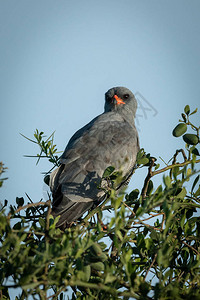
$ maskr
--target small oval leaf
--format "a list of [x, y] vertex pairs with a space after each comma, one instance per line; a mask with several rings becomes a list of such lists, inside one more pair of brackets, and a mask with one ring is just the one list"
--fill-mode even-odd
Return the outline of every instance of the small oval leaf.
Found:
[[115, 168], [112, 166], [108, 166], [110, 167], [107, 167], [103, 174], [102, 178], [107, 178], [108, 177], [114, 172]]
[[196, 113], [198, 109], [196, 108], [190, 115], [190, 116]]
[[104, 269], [104, 264], [101, 262], [93, 262], [95, 263], [91, 263], [90, 266], [95, 270], [99, 271], [103, 271]]
[[50, 179], [50, 175], [46, 175], [44, 178], [44, 183], [48, 185], [49, 185]]
[[85, 265], [83, 268], [83, 270], [85, 274], [85, 280], [88, 281], [89, 281], [91, 274], [91, 269], [90, 265]]
[[90, 247], [90, 251], [92, 255], [98, 256], [102, 254], [102, 252], [101, 248], [98, 244], [94, 244]]
[[178, 137], [184, 134], [187, 130], [187, 125], [183, 123], [179, 123], [174, 129], [172, 133], [174, 135], [172, 136]]
[[186, 115], [182, 113], [181, 115], [185, 123], [187, 121], [186, 116]]
[[192, 151], [193, 154], [197, 156], [200, 156], [199, 152], [197, 148], [194, 148]]
[[197, 135], [193, 134], [185, 134], [183, 137], [183, 139], [186, 143], [190, 145], [194, 145], [198, 144], [199, 140]]
[[184, 109], [184, 111], [188, 116], [190, 112], [190, 106], [188, 105], [186, 105]]
[[149, 161], [150, 160], [146, 157], [144, 157], [138, 160], [138, 162], [139, 165], [143, 165], [141, 164], [146, 165]]

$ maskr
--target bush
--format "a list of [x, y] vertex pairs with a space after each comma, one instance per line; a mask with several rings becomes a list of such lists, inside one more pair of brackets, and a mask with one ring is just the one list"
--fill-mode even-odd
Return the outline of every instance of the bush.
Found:
[[[200, 193], [199, 176], [196, 168], [200, 162], [198, 149], [199, 143], [199, 128], [191, 123], [190, 118], [196, 111], [190, 113], [190, 109], [187, 104], [178, 126], [174, 129], [173, 134], [177, 137], [183, 135], [183, 139], [186, 143], [186, 152], [182, 149], [176, 151], [169, 163], [163, 169], [156, 163], [156, 159], [142, 149], [138, 154], [136, 168], [146, 167], [148, 171], [141, 192], [137, 188], [125, 196], [124, 191], [118, 193], [114, 187], [118, 178], [113, 168], [108, 168], [104, 174], [111, 183], [108, 193], [108, 198], [95, 209], [89, 212], [87, 216], [63, 232], [56, 228], [57, 217], [55, 221], [51, 215], [51, 200], [34, 203], [29, 198], [29, 203], [24, 205], [24, 198], [16, 198], [16, 205], [8, 207], [7, 200], [2, 206], [0, 216], [1, 258], [0, 278], [1, 284], [0, 295], [1, 299], [9, 299], [9, 288], [21, 288], [21, 293], [15, 299], [26, 299], [31, 295], [33, 299], [159, 299], [200, 299], [200, 220], [198, 216], [200, 205]], [[41, 151], [37, 158], [47, 157], [54, 165], [58, 165], [57, 149], [53, 142], [53, 134], [45, 141], [44, 133], [36, 130], [33, 141], [38, 144]], [[163, 173], [163, 182], [157, 187], [153, 186], [152, 177]], [[111, 217], [104, 218], [108, 211], [112, 212]], [[176, 162], [181, 154], [183, 162]], [[192, 134], [184, 133], [189, 129], [193, 130]]]

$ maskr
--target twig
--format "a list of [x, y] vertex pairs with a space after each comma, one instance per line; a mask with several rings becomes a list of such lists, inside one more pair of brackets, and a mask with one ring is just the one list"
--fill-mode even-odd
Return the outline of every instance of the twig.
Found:
[[[14, 214], [18, 213], [20, 211], [30, 207], [35, 207], [45, 205], [43, 206], [48, 206], [50, 205], [46, 203], [49, 201], [49, 200], [46, 202], [42, 202], [42, 201], [35, 203], [30, 203], [24, 206], [19, 207], [18, 209], [14, 211]], [[9, 213], [7, 217], [9, 220], [10, 218], [12, 214], [13, 213]]]
[[143, 219], [142, 221], [146, 221], [156, 217], [160, 215], [164, 215], [164, 213], [162, 212], [154, 215], [152, 215], [148, 218]]
[[150, 266], [148, 269], [144, 278], [144, 282], [145, 281], [148, 274], [153, 265], [154, 264], [157, 257], [157, 253], [156, 253]]
[[[182, 153], [184, 160], [185, 163], [187, 161], [187, 157], [183, 149], [179, 149], [178, 151], [177, 149], [173, 157], [172, 165], [176, 164], [176, 159], [179, 153]], [[172, 168], [170, 171], [170, 178], [172, 178]]]
[[188, 244], [184, 241], [182, 241], [184, 240], [180, 241], [192, 250], [198, 255], [200, 256], [200, 254], [195, 248]]
[[142, 225], [151, 229], [153, 229], [161, 232], [162, 230], [162, 229], [155, 227], [145, 223], [140, 219], [138, 217], [139, 222], [135, 222], [134, 220], [134, 224], [142, 224]]
[[65, 285], [74, 286], [78, 286], [86, 288], [96, 289], [97, 290], [101, 290], [110, 293], [114, 296], [118, 296], [122, 295], [131, 297], [131, 296], [135, 298], [135, 299], [139, 299], [140, 297], [135, 293], [131, 291], [123, 291], [125, 292], [118, 291], [115, 289], [111, 287], [101, 283], [95, 283], [85, 282], [78, 280], [74, 280], [76, 281], [70, 280], [71, 281], [64, 280]]
[[[25, 192], [26, 195], [30, 202], [33, 203], [32, 199], [31, 199], [27, 193]], [[38, 211], [39, 215], [40, 213], [40, 212], [38, 208], [35, 209]]]
[[[129, 209], [133, 216], [135, 216], [135, 212], [124, 202], [122, 202], [124, 205], [125, 206]], [[132, 216], [129, 216], [130, 219]]]
[[65, 286], [62, 288], [54, 294], [48, 297], [47, 296], [47, 300], [53, 298], [53, 299], [57, 299], [57, 296], [62, 292], [66, 290], [66, 286]]
[[181, 271], [177, 278], [175, 276], [174, 280], [175, 278], [179, 283], [180, 281], [180, 279], [185, 272], [186, 271], [182, 271], [182, 273]]
[[148, 187], [150, 180], [153, 175], [152, 168], [154, 164], [155, 160], [155, 158], [151, 157], [150, 160], [150, 165], [148, 169], [148, 173], [145, 179], [143, 188], [142, 189], [141, 196], [142, 194], [142, 200], [144, 201], [146, 197], [146, 192], [147, 194]]
[[[162, 230], [158, 228], [145, 223], [143, 222], [146, 221], [158, 215], [160, 215], [164, 213], [159, 213], [159, 214], [152, 216], [143, 220], [141, 220], [138, 216], [137, 218], [139, 222], [135, 221], [130, 220], [132, 221], [130, 222], [133, 222], [135, 224], [141, 224], [146, 227], [148, 227], [155, 230], [159, 231], [163, 231]], [[129, 220], [136, 215], [134, 212], [126, 203], [122, 202], [131, 212], [133, 214], [129, 216]]]
[[[165, 172], [165, 171], [173, 169], [175, 167], [180, 167], [185, 166], [191, 163], [193, 163], [193, 161], [191, 160], [187, 160], [189, 161], [186, 161], [182, 163], [176, 163], [176, 164], [165, 167], [159, 170], [155, 171], [152, 172], [152, 177], [158, 174]], [[198, 160], [196, 160], [195, 163], [200, 163], [200, 159]]]

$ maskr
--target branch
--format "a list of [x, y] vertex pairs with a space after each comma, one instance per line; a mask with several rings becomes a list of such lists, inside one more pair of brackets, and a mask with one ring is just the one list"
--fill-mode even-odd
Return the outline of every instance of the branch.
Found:
[[[30, 203], [24, 206], [19, 207], [18, 209], [14, 211], [14, 214], [18, 213], [20, 211], [30, 207], [35, 207], [45, 205], [43, 206], [48, 206], [50, 205], [46, 202], [49, 202], [49, 200], [45, 202], [42, 202], [42, 201], [35, 203]], [[12, 215], [12, 213], [9, 213], [7, 217], [9, 220]]]
[[[184, 160], [185, 163], [187, 161], [187, 157], [183, 149], [179, 149], [178, 151], [177, 149], [173, 157], [172, 165], [174, 165], [176, 163], [176, 159], [179, 153], [182, 153]], [[170, 179], [172, 176], [172, 168], [170, 171]]]
[[[173, 164], [169, 166], [163, 168], [159, 170], [155, 171], [152, 172], [152, 177], [155, 175], [162, 173], [166, 171], [174, 168], [175, 167], [180, 167], [185, 166], [193, 162], [193, 160], [188, 160], [190, 161], [186, 161], [182, 163], [177, 163], [173, 165]], [[198, 160], [196, 160], [195, 163], [200, 163], [200, 159]]]
[[136, 299], [140, 299], [140, 297], [136, 294], [131, 291], [122, 291], [124, 292], [118, 291], [114, 288], [113, 288], [101, 283], [95, 283], [85, 282], [78, 280], [69, 280], [71, 281], [64, 280], [65, 285], [74, 286], [79, 286], [81, 287], [94, 289], [99, 290], [103, 290], [103, 291], [111, 293], [113, 295], [118, 296], [116, 295], [120, 296], [122, 295], [131, 297], [131, 296], [135, 298]]
[[155, 158], [151, 157], [150, 160], [150, 165], [148, 169], [148, 173], [145, 179], [143, 188], [142, 189], [141, 196], [142, 194], [142, 200], [144, 201], [146, 197], [146, 192], [147, 194], [148, 187], [150, 180], [153, 175], [152, 169], [155, 161]]
[[144, 278], [144, 282], [145, 281], [148, 274], [153, 265], [154, 264], [157, 257], [157, 253], [156, 253], [150, 266], [148, 269]]
[[195, 248], [188, 244], [184, 241], [182, 240], [181, 242], [192, 250], [199, 256], [200, 256], [200, 254]]

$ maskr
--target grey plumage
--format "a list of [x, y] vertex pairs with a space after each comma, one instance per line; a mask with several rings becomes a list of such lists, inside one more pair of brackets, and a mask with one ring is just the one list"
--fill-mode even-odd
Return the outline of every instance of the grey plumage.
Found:
[[135, 164], [137, 153], [139, 149], [138, 133], [135, 127], [134, 120], [137, 107], [137, 103], [134, 96], [131, 91], [123, 87], [114, 87], [105, 94], [105, 102], [104, 113], [95, 118], [89, 123], [79, 130], [73, 135], [60, 159], [61, 166], [50, 174], [50, 186], [53, 198], [52, 213], [55, 217], [61, 215], [57, 225], [69, 224], [73, 221], [77, 220], [85, 212], [105, 198], [105, 192], [99, 188], [104, 170], [109, 166], [114, 166], [116, 170], [120, 170], [125, 178], [131, 173]]

